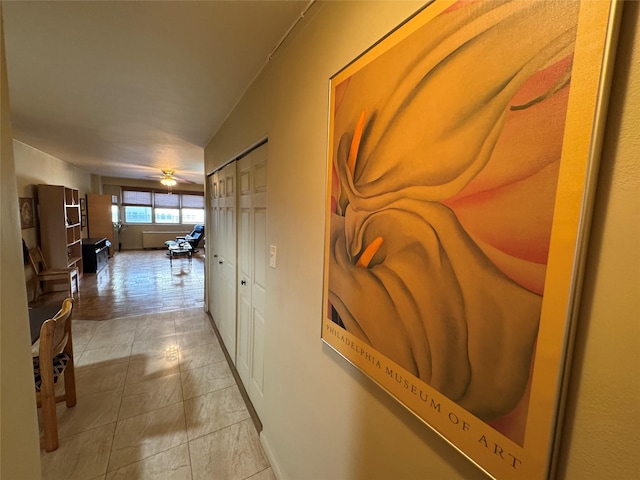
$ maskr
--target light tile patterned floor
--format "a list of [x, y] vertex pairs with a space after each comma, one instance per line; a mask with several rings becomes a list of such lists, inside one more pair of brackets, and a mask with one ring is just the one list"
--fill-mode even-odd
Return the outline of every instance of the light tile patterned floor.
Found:
[[[54, 452], [41, 452], [43, 479], [107, 479], [243, 479], [264, 480], [275, 479], [261, 446], [255, 429], [207, 316], [202, 307], [174, 309], [185, 300], [175, 299], [157, 306], [158, 312], [97, 321], [74, 317], [73, 325], [78, 401], [75, 407], [68, 409], [62, 401], [57, 407], [60, 447]], [[102, 317], [109, 303], [101, 310], [97, 301], [81, 287], [80, 304], [83, 299]], [[135, 258], [139, 261], [152, 254], [162, 269], [169, 270], [168, 260], [152, 252], [137, 252]], [[132, 256], [117, 255], [110, 263], [111, 273], [118, 268], [117, 261], [131, 260]], [[145, 288], [152, 289], [158, 287], [158, 282], [145, 282]], [[110, 285], [112, 295], [119, 296], [117, 285]], [[91, 289], [91, 277], [82, 281]], [[137, 305], [133, 311], [152, 309]], [[149, 291], [148, 298], [153, 299], [157, 292]], [[174, 266], [174, 273], [185, 271]], [[117, 311], [127, 307], [118, 303]]]

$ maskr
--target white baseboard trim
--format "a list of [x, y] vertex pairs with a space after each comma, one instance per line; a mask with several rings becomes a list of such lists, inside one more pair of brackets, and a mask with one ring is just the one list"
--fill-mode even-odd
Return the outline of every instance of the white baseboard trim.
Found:
[[263, 430], [260, 434], [259, 438], [268, 460], [271, 466], [273, 474], [277, 480], [285, 480], [279, 467], [278, 461], [273, 452], [270, 446], [270, 443]]

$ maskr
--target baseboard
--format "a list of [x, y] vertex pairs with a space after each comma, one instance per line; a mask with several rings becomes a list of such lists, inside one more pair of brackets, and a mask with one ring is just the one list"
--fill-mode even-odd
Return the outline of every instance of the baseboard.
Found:
[[284, 480], [284, 477], [279, 466], [277, 459], [270, 446], [270, 443], [267, 436], [265, 434], [264, 430], [260, 433], [259, 437], [264, 451], [271, 466], [272, 471], [274, 475], [277, 480]]
[[222, 349], [228, 364], [233, 375], [242, 397], [251, 417], [251, 418], [259, 435], [262, 430], [262, 424], [252, 403], [249, 398], [244, 385], [240, 377], [224, 343], [210, 312], [207, 312], [211, 325]]

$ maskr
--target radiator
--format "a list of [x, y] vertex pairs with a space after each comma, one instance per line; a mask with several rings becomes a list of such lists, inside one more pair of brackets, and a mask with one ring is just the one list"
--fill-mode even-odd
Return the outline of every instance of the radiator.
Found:
[[164, 232], [158, 231], [142, 231], [142, 241], [143, 249], [160, 248], [166, 248], [163, 242], [170, 240], [174, 240], [178, 236], [182, 236], [186, 235], [190, 233], [189, 231], [173, 231], [169, 232], [165, 231]]

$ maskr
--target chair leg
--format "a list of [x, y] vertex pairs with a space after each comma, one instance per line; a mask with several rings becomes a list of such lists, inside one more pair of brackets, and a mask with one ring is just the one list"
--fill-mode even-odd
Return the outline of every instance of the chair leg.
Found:
[[69, 273], [68, 276], [69, 293], [69, 297], [73, 299], [74, 298], [73, 293], [73, 277], [72, 273]]
[[37, 277], [33, 277], [35, 278], [34, 285], [34, 296], [33, 301], [37, 300], [39, 297], [39, 292], [41, 284], [40, 280], [37, 279]]
[[42, 381], [42, 387], [40, 392], [40, 396], [42, 409], [42, 416], [44, 435], [44, 449], [48, 452], [58, 449], [58, 434], [57, 421], [55, 393], [53, 381], [53, 372], [52, 367], [49, 374], [45, 373], [48, 369], [41, 369]]
[[72, 407], [76, 405], [76, 395], [75, 374], [75, 370], [73, 357], [72, 357], [66, 367], [64, 371], [65, 402], [67, 407]]

